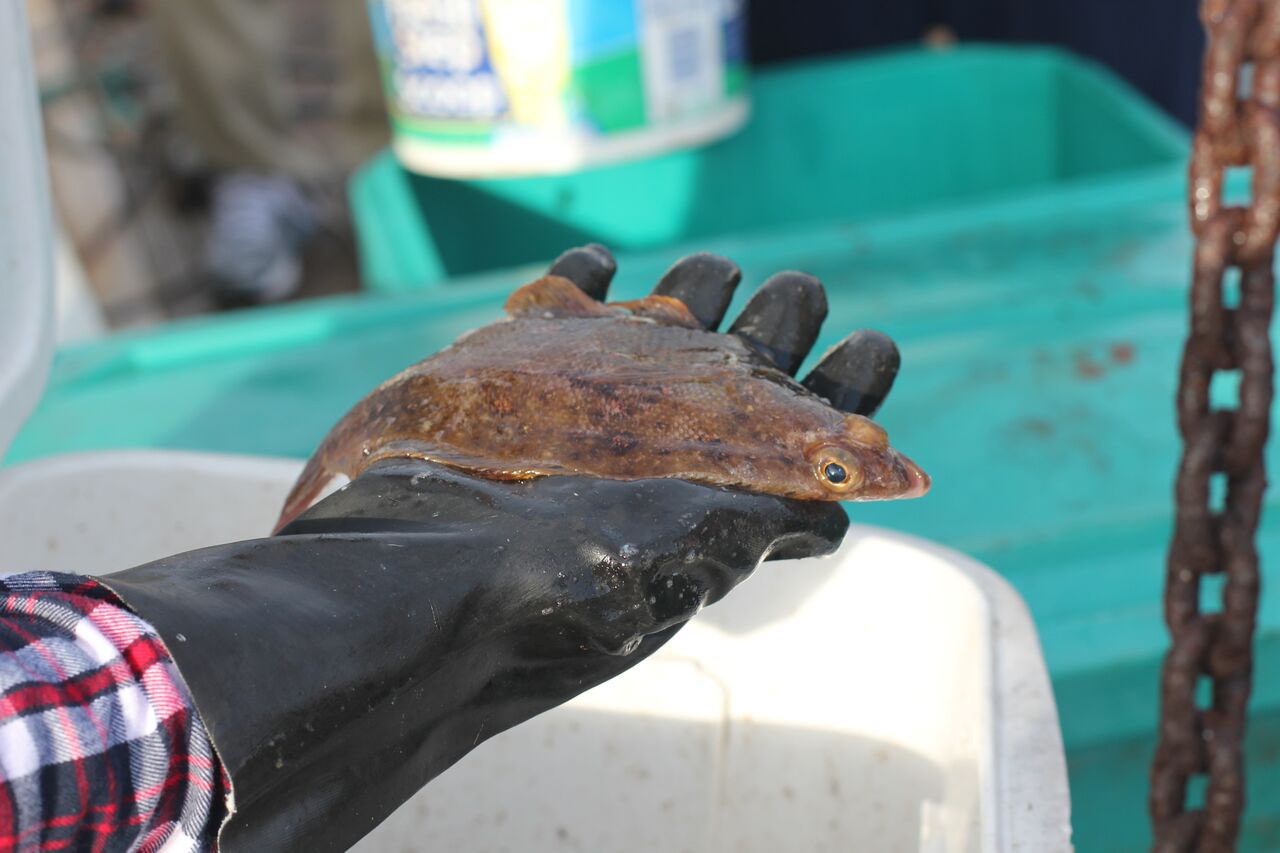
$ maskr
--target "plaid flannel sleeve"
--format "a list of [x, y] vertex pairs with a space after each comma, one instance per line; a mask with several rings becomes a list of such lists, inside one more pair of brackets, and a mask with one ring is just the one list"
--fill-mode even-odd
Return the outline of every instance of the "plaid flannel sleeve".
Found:
[[0, 853], [35, 851], [165, 851], [215, 851], [217, 829], [226, 812], [229, 788], [189, 693], [154, 629], [124, 607], [107, 589], [89, 578], [47, 573], [30, 573], [0, 578]]

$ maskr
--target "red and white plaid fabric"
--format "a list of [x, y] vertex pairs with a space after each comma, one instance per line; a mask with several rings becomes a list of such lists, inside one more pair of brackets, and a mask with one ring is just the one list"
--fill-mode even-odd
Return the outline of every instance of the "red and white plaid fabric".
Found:
[[229, 789], [188, 691], [153, 628], [126, 609], [105, 587], [85, 577], [32, 572], [0, 579], [0, 853], [35, 851], [90, 851], [94, 853], [216, 850], [216, 830], [226, 813]]

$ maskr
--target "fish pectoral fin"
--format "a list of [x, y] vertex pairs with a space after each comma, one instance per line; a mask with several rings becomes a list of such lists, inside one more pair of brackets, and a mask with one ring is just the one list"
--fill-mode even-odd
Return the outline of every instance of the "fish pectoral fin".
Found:
[[676, 298], [659, 295], [651, 295], [641, 299], [614, 303], [610, 303], [610, 307], [623, 308], [635, 316], [647, 318], [664, 325], [696, 329], [703, 329], [702, 324], [696, 319], [683, 302]]
[[440, 464], [487, 479], [514, 481], [532, 479], [548, 475], [574, 473], [562, 465], [552, 462], [538, 462], [523, 464], [471, 454], [445, 445], [413, 440], [390, 441], [371, 454], [366, 461], [368, 465], [390, 459], [416, 459]]
[[584, 317], [616, 316], [617, 311], [591, 298], [570, 281], [560, 276], [549, 275], [521, 287], [510, 296], [505, 305], [505, 312], [513, 318]]

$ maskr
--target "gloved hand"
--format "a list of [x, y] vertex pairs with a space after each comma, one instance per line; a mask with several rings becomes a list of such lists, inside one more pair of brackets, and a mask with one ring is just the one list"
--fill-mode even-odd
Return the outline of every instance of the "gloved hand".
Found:
[[[427, 461], [389, 461], [378, 464], [298, 518], [276, 536], [181, 555], [101, 579], [162, 634], [184, 676], [232, 782], [235, 810], [221, 835], [222, 850], [345, 850], [429, 781], [484, 740], [628, 669], [654, 652], [703, 606], [721, 598], [766, 559], [827, 554], [839, 545], [849, 522], [838, 504], [798, 501], [666, 479], [621, 481], [561, 475], [515, 482], [482, 479]], [[826, 312], [825, 296], [815, 278], [784, 272], [767, 281], [730, 329], [791, 374], [811, 348]], [[825, 358], [804, 383], [846, 411], [870, 415], [887, 394], [899, 366], [896, 348], [883, 334], [855, 333]], [[680, 298], [709, 329], [718, 326], [741, 275], [732, 262], [697, 254], [674, 265], [654, 292]], [[602, 300], [614, 270], [613, 258], [599, 246], [566, 252], [550, 270]]]

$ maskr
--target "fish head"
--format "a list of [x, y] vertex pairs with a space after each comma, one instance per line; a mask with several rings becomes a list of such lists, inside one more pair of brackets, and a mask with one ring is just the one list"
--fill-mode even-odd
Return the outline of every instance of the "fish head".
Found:
[[857, 415], [847, 415], [836, 426], [811, 442], [805, 450], [806, 476], [816, 483], [817, 493], [822, 499], [836, 501], [879, 501], [920, 497], [928, 492], [931, 484], [930, 477], [911, 460], [891, 447], [885, 430], [867, 418]]

